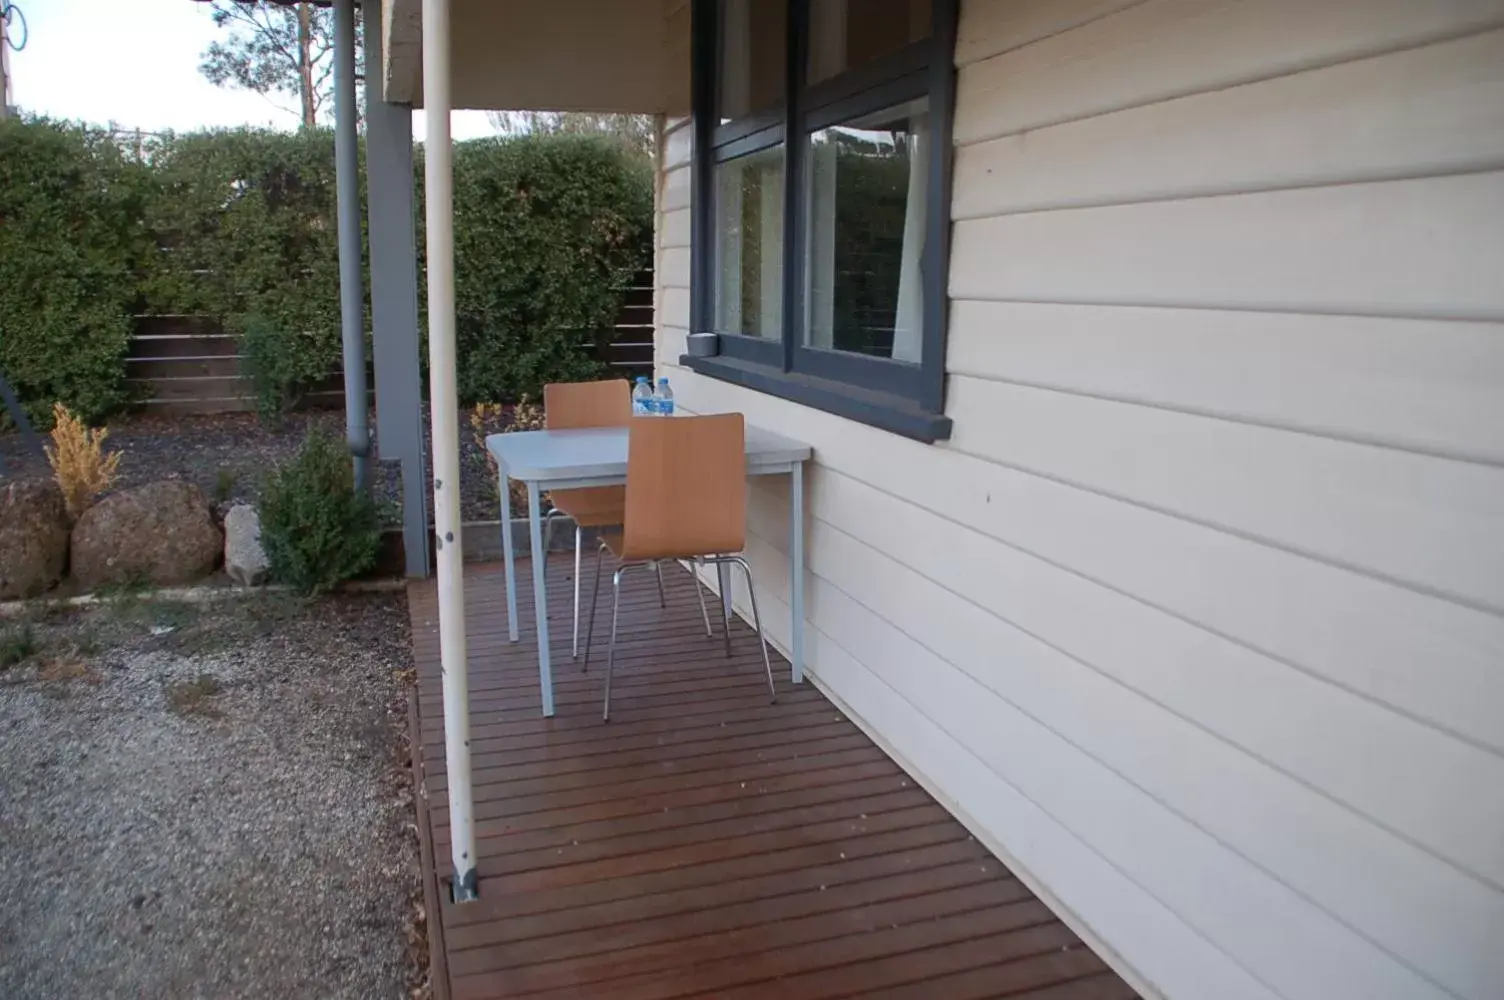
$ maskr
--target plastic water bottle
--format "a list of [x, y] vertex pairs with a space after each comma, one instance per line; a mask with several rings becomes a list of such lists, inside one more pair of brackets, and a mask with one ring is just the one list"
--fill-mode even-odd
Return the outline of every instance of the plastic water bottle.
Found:
[[632, 411], [634, 416], [652, 416], [655, 411], [652, 389], [647, 376], [638, 376], [632, 395]]
[[674, 399], [668, 378], [662, 377], [658, 379], [656, 392], [653, 397], [654, 412], [660, 416], [673, 416], [675, 407]]

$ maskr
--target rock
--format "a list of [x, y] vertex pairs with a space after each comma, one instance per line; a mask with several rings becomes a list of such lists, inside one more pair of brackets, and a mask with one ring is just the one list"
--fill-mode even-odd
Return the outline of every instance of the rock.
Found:
[[156, 585], [184, 584], [212, 572], [222, 552], [223, 535], [215, 523], [207, 501], [198, 487], [179, 481], [162, 481], [111, 494], [83, 513], [73, 529], [71, 541], [71, 566], [73, 575], [86, 590], [104, 585], [140, 582]]
[[225, 538], [224, 563], [228, 575], [243, 586], [252, 587], [264, 583], [268, 574], [269, 562], [261, 542], [261, 532], [258, 512], [251, 505], [234, 505], [226, 515], [224, 525]]
[[47, 480], [24, 480], [10, 482], [0, 481], [0, 599], [18, 599], [35, 597], [60, 583], [67, 565], [69, 523], [63, 498], [55, 484]]

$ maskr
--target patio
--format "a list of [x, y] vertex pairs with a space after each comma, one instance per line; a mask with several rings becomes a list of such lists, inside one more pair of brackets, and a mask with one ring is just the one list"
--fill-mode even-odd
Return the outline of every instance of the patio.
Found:
[[530, 587], [518, 587], [522, 642], [507, 643], [501, 567], [468, 565], [465, 584], [480, 902], [454, 905], [434, 863], [449, 853], [435, 584], [415, 581], [408, 590], [418, 682], [415, 766], [424, 785], [419, 818], [436, 996], [464, 1000], [520, 996], [641, 998], [778, 996], [783, 999], [848, 996], [1118, 1000], [1135, 994], [994, 857], [810, 684], [791, 685], [786, 661], [775, 660], [779, 703], [768, 704], [760, 654], [749, 626], [733, 618], [734, 658], [704, 636], [689, 574], [667, 571], [668, 608], [661, 609], [648, 573], [626, 577], [611, 724], [599, 720], [603, 659], [585, 675], [570, 657], [568, 624], [569, 558], [560, 555], [549, 564], [556, 717], [541, 716]]

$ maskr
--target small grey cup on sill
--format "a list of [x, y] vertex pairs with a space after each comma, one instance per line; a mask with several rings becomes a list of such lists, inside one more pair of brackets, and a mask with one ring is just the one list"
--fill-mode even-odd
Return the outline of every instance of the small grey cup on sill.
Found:
[[687, 352], [692, 357], [712, 357], [719, 354], [719, 339], [718, 334], [711, 332], [692, 333], [686, 338]]

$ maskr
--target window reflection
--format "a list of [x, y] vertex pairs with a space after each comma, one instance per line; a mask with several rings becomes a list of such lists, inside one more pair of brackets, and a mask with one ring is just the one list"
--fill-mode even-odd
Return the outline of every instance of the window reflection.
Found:
[[899, 50], [911, 43], [930, 37], [932, 30], [932, 0], [811, 0], [807, 83], [812, 84]]
[[816, 132], [810, 135], [806, 345], [918, 363], [920, 359], [923, 303], [920, 267], [926, 229], [927, 157], [930, 125], [927, 100], [919, 99]]
[[783, 208], [784, 200], [783, 148], [781, 144], [716, 166], [717, 235], [716, 256], [716, 291], [717, 331], [778, 339], [782, 329]]
[[787, 0], [720, 0], [720, 36], [721, 56], [719, 60], [718, 87], [719, 122], [723, 123], [754, 113], [779, 107], [784, 102], [785, 90]]

